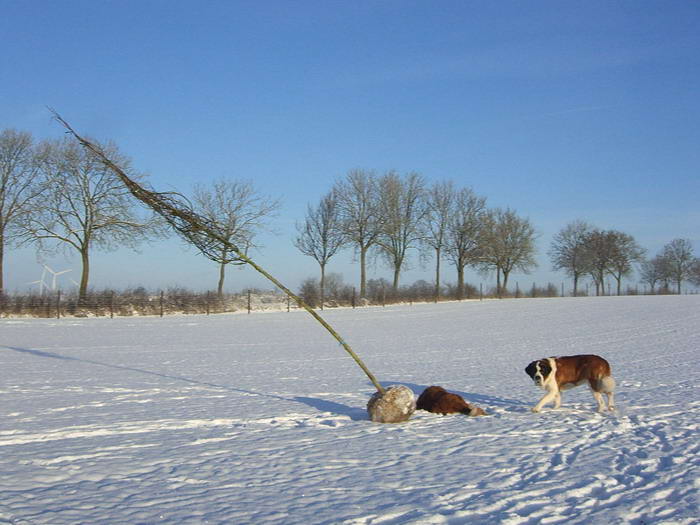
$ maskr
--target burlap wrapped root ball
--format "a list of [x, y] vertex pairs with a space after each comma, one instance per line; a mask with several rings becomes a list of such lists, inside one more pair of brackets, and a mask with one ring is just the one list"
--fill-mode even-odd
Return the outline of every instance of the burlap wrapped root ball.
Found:
[[383, 423], [396, 423], [406, 421], [410, 418], [416, 408], [416, 403], [414, 395], [411, 389], [405, 386], [399, 385], [393, 385], [386, 389], [384, 393], [377, 391], [370, 399], [367, 405], [368, 413], [371, 421]]

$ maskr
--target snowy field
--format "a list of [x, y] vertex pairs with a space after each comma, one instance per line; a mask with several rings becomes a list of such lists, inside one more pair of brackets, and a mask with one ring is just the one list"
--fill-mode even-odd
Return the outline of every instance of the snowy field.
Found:
[[[153, 318], [77, 319], [0, 319], [0, 524], [353, 524], [578, 524], [698, 524], [700, 392], [700, 296], [556, 299], [529, 299], [335, 310], [323, 313], [384, 384], [406, 384], [418, 395], [427, 385], [441, 385], [491, 412], [488, 417], [442, 416], [418, 411], [407, 424], [385, 425], [368, 421], [365, 407], [374, 387], [336, 342], [304, 312]], [[565, 393], [562, 409], [529, 412], [541, 395], [523, 370], [535, 358], [578, 353], [599, 353], [611, 362], [618, 386], [616, 413], [595, 414], [593, 397], [585, 386]]]

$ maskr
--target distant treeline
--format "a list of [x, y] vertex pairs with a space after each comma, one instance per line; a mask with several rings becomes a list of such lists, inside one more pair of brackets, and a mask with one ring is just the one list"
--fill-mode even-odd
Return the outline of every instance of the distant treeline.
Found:
[[[377, 172], [356, 168], [335, 181], [316, 203], [309, 204], [303, 221], [298, 222], [298, 236], [288, 241], [319, 264], [318, 305], [330, 300], [347, 304], [349, 291], [335, 294], [326, 281], [327, 264], [341, 250], [353, 250], [361, 273], [355, 299], [377, 304], [377, 292], [366, 276], [368, 261], [377, 256], [394, 274], [390, 283], [382, 283], [382, 300], [424, 300], [428, 297], [465, 299], [477, 295], [464, 280], [467, 268], [496, 278], [495, 296], [526, 295], [530, 292], [512, 284], [512, 274], [526, 274], [536, 267], [536, 230], [529, 220], [510, 209], [487, 207], [487, 199], [468, 187], [461, 187], [448, 180], [429, 183], [420, 173]], [[0, 132], [0, 295], [3, 291], [5, 247], [34, 246], [40, 258], [64, 250], [80, 257], [82, 267], [77, 285], [78, 304], [103, 303], [105, 299], [90, 290], [90, 258], [93, 251], [136, 247], [140, 242], [171, 234], [163, 220], [139, 207], [119, 178], [90, 152], [71, 139], [37, 141], [29, 133], [7, 128]], [[585, 294], [578, 285], [582, 279], [590, 279], [598, 296], [609, 293], [607, 279], [614, 279], [616, 294], [624, 294], [622, 280], [639, 269], [642, 281], [652, 289], [674, 286], [679, 294], [683, 281], [700, 285], [700, 263], [689, 240], [675, 238], [656, 257], [647, 260], [645, 251], [630, 234], [613, 229], [600, 229], [579, 219], [568, 224], [553, 239], [548, 253], [553, 269], [564, 272], [573, 282], [573, 295]], [[217, 234], [206, 253], [218, 266], [217, 297], [222, 299], [227, 266], [246, 263], [241, 255], [256, 247], [256, 237], [280, 206], [280, 201], [257, 193], [251, 182], [225, 178], [196, 186], [187, 199], [194, 214]], [[431, 285], [401, 285], [401, 275], [417, 255], [434, 263], [434, 278]], [[145, 176], [137, 172], [115, 144], [105, 143], [99, 147], [136, 182], [142, 182]], [[442, 285], [445, 265], [449, 267], [457, 285]], [[43, 275], [37, 283], [42, 293], [51, 290]], [[211, 306], [214, 302], [198, 299], [200, 303]], [[302, 295], [312, 298], [309, 289]]]
[[[4, 294], [0, 296], [0, 317], [38, 317], [42, 318], [87, 317], [161, 316], [179, 314], [197, 314], [248, 313], [264, 311], [290, 311], [298, 309], [294, 301], [281, 292], [250, 289], [235, 293], [197, 292], [181, 288], [150, 291], [142, 287], [120, 291], [107, 289], [99, 291], [89, 289], [83, 301], [76, 292], [68, 293], [60, 291]], [[434, 284], [423, 280], [402, 287], [396, 292], [389, 281], [382, 279], [371, 279], [367, 281], [367, 297], [360, 298], [355, 288], [342, 282], [342, 276], [330, 273], [327, 278], [326, 300], [321, 305], [319, 281], [311, 277], [304, 281], [298, 295], [314, 308], [385, 306], [395, 304], [425, 303], [442, 301], [494, 299], [499, 297], [496, 287], [466, 284], [462, 293], [452, 284], [443, 285], [437, 296]], [[558, 286], [552, 283], [542, 286], [534, 284], [522, 287], [518, 283], [507, 293], [500, 293], [500, 298], [549, 298], [573, 295], [571, 290], [566, 290], [563, 283]], [[652, 292], [645, 287], [642, 291], [631, 287], [625, 290], [626, 296]], [[658, 288], [652, 293], [661, 294], [676, 293], [671, 288]], [[577, 296], [586, 296], [588, 289], [580, 290]]]

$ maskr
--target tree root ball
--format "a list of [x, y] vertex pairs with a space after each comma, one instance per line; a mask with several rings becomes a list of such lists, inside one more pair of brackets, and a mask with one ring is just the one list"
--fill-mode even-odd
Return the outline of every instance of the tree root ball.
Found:
[[367, 405], [368, 413], [371, 421], [383, 423], [396, 423], [406, 421], [410, 418], [416, 408], [416, 404], [414, 395], [411, 389], [405, 386], [399, 385], [393, 385], [385, 390], [383, 394], [378, 391], [371, 397]]

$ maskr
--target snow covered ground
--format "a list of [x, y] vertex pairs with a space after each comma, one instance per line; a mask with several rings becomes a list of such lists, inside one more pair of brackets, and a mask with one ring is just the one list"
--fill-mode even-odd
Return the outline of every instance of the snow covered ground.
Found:
[[[363, 373], [331, 337], [304, 312], [153, 318], [0, 320], [0, 523], [23, 524], [369, 524], [698, 523], [700, 379], [700, 296], [509, 300], [335, 310], [323, 313], [384, 384], [405, 384], [418, 393], [435, 383], [490, 411], [489, 417], [441, 416], [418, 411], [407, 424], [386, 425], [368, 422], [365, 406], [374, 389]], [[593, 352], [609, 358], [618, 384], [618, 410], [612, 414], [595, 414], [593, 397], [585, 386], [565, 393], [562, 409], [533, 414], [529, 409], [542, 396], [522, 369], [537, 357]]]

